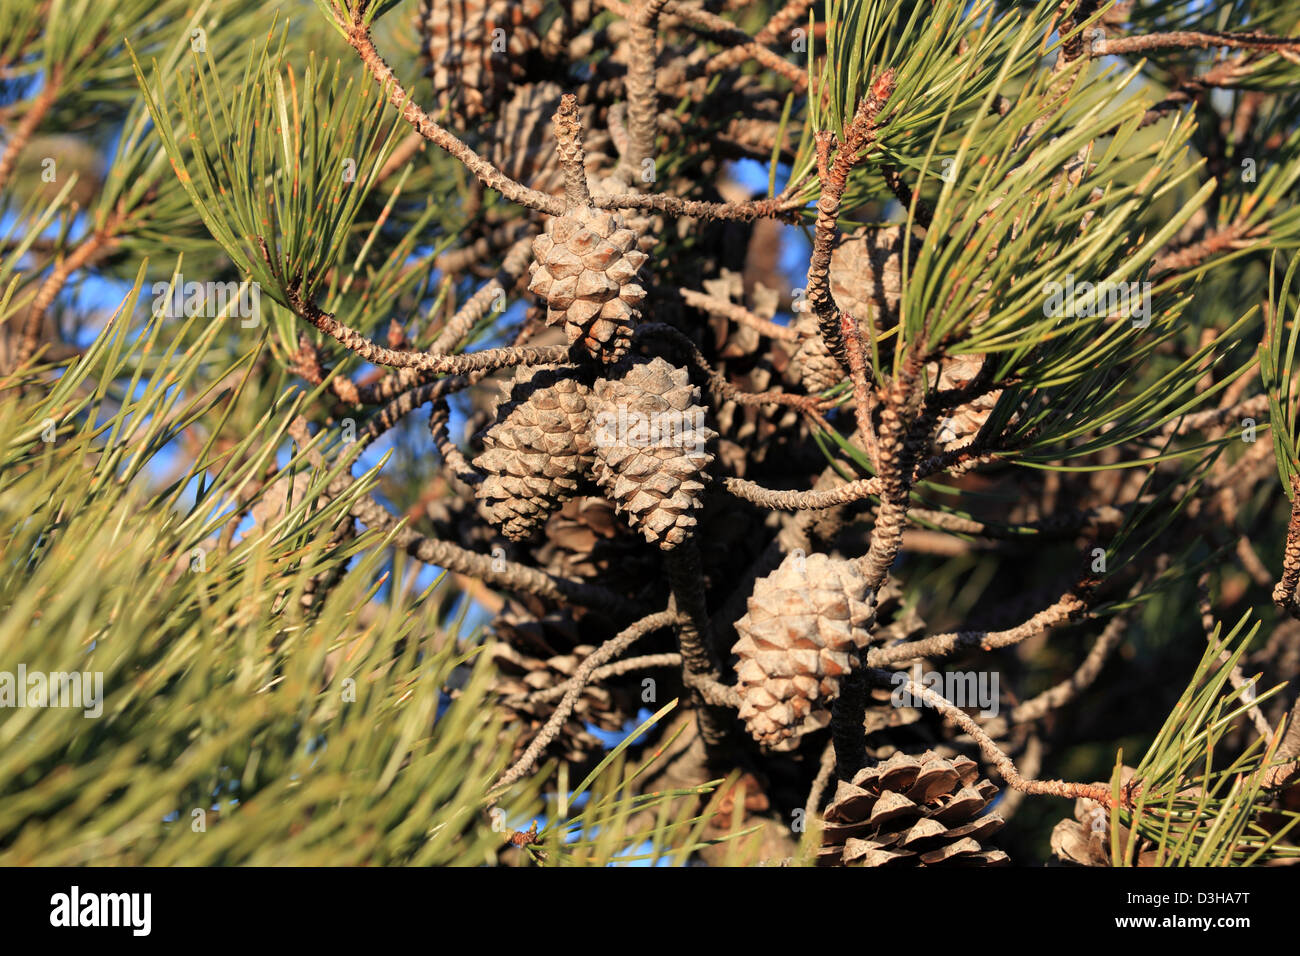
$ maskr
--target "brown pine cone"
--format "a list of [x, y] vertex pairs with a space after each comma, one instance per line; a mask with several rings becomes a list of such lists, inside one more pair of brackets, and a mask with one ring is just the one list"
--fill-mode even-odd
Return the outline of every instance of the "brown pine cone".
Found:
[[[536, 695], [566, 682], [595, 647], [584, 642], [583, 627], [568, 610], [554, 611], [538, 616], [521, 607], [510, 605], [499, 615], [490, 627], [496, 639], [487, 646], [498, 673], [493, 687], [511, 720], [523, 726], [523, 732], [516, 742], [516, 758], [553, 714], [560, 697], [538, 700]], [[605, 731], [619, 731], [636, 711], [637, 697], [622, 687], [588, 683], [548, 751], [573, 764], [581, 764], [604, 751], [606, 745], [588, 729], [588, 724]]]
[[427, 71], [441, 106], [446, 106], [457, 125], [461, 127], [491, 111], [507, 90], [512, 80], [520, 78], [524, 72], [524, 58], [541, 44], [535, 25], [545, 6], [540, 0], [422, 0], [418, 16], [422, 40], [422, 53], [428, 61]]
[[829, 724], [828, 704], [839, 694], [840, 679], [850, 671], [856, 649], [865, 645], [876, 602], [856, 564], [817, 553], [805, 556], [796, 551], [786, 556], [777, 570], [756, 582], [748, 601], [748, 612], [735, 623], [739, 639], [731, 650], [739, 657], [737, 672], [741, 702], [739, 713], [752, 737], [775, 751], [793, 749], [802, 735]]
[[485, 433], [485, 450], [473, 463], [486, 477], [475, 489], [489, 521], [513, 541], [530, 538], [554, 510], [576, 493], [583, 476], [589, 472], [593, 460], [589, 429], [588, 406], [589, 389], [578, 369], [552, 366], [518, 370], [507, 401], [498, 407], [495, 424]]
[[819, 394], [841, 383], [846, 377], [846, 373], [827, 347], [820, 333], [816, 316], [810, 312], [800, 315], [793, 328], [800, 333], [801, 338], [791, 358], [791, 370], [797, 380], [809, 394]]
[[565, 502], [548, 520], [533, 554], [539, 566], [550, 573], [563, 577], [596, 580], [636, 602], [646, 600], [658, 585], [662, 559], [657, 550], [648, 546], [640, 534], [628, 528], [611, 501], [601, 496], [581, 496]]
[[[1051, 834], [1050, 845], [1057, 864], [1097, 867], [1111, 867], [1110, 815], [1101, 803], [1088, 798], [1079, 798], [1075, 800], [1074, 819], [1063, 819], [1056, 824]], [[1140, 836], [1135, 857], [1136, 864], [1141, 867], [1155, 865], [1157, 854], [1154, 842]], [[1120, 824], [1118, 836], [1121, 853], [1127, 853], [1128, 844], [1133, 838], [1133, 831]], [[1135, 771], [1132, 767], [1124, 766], [1121, 772], [1121, 784], [1129, 784]]]
[[[903, 225], [884, 228], [863, 227], [841, 237], [832, 253], [829, 275], [830, 289], [838, 307], [864, 323], [870, 314], [878, 329], [889, 329], [897, 324], [900, 300], [903, 288]], [[920, 250], [920, 243], [914, 239], [909, 261], [914, 264]]]
[[591, 408], [596, 479], [619, 510], [651, 543], [669, 551], [694, 533], [706, 478], [704, 470], [714, 457], [707, 447], [717, 436], [707, 425], [698, 390], [690, 384], [688, 372], [658, 357], [626, 363], [613, 370], [617, 377], [597, 380], [593, 388]]
[[547, 324], [564, 327], [570, 343], [579, 343], [593, 357], [606, 364], [617, 362], [628, 353], [633, 329], [639, 318], [638, 306], [645, 297], [645, 290], [634, 281], [647, 256], [636, 247], [638, 236], [618, 214], [589, 207], [577, 207], [548, 222], [549, 233], [540, 234], [534, 241], [529, 289], [547, 302]]
[[[939, 421], [935, 442], [936, 451], [948, 451], [966, 444], [976, 437], [999, 400], [1002, 392], [998, 388], [948, 411]], [[975, 379], [984, 363], [984, 355], [964, 354], [945, 357], [940, 361], [928, 363], [927, 371], [937, 390], [946, 391], [964, 388]]]
[[998, 849], [985, 849], [980, 842], [998, 831], [1004, 822], [999, 815], [984, 810], [998, 789], [989, 780], [978, 780], [978, 765], [964, 755], [946, 759], [928, 750], [917, 757], [898, 752], [877, 766], [858, 771], [852, 782], [840, 781], [834, 798], [825, 812], [819, 866], [987, 866], [1008, 864], [1008, 856]]

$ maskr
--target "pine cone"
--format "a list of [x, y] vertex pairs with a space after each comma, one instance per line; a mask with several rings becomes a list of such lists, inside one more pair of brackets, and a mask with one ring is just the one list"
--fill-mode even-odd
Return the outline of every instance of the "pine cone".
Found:
[[865, 644], [876, 600], [856, 564], [817, 553], [806, 556], [793, 551], [772, 574], [758, 580], [748, 600], [748, 612], [735, 623], [739, 639], [731, 650], [740, 658], [737, 667], [741, 704], [739, 713], [751, 735], [760, 743], [777, 750], [793, 749], [801, 735], [829, 724], [827, 706], [839, 693], [840, 678], [850, 671], [855, 650]]
[[792, 372], [809, 394], [819, 394], [841, 383], [845, 378], [845, 372], [827, 347], [820, 333], [816, 316], [810, 312], [803, 314], [793, 326], [802, 337], [791, 358]]
[[[665, 221], [662, 214], [657, 215], [648, 210], [624, 210], [620, 212], [625, 227], [632, 230], [637, 236], [635, 247], [647, 256], [651, 253], [658, 241], [658, 237], [664, 230]], [[616, 196], [625, 194], [632, 191], [620, 176], [603, 176], [589, 177], [591, 191], [594, 196]], [[586, 134], [584, 143], [589, 159], [593, 148], [589, 143], [600, 141]], [[612, 146], [606, 133], [605, 142]]]
[[447, 106], [453, 119], [462, 126], [491, 110], [507, 90], [512, 80], [523, 76], [526, 55], [540, 46], [540, 39], [534, 25], [543, 11], [544, 3], [540, 0], [422, 0], [419, 15], [423, 54], [429, 62], [427, 70], [441, 106]]
[[705, 410], [699, 404], [699, 390], [690, 384], [688, 372], [658, 358], [626, 364], [614, 371], [621, 377], [596, 380], [592, 395], [596, 479], [631, 525], [642, 532], [648, 541], [666, 550], [673, 549], [694, 532], [705, 479], [704, 468], [714, 459], [707, 447], [717, 436], [705, 423]]
[[918, 757], [898, 752], [879, 765], [859, 771], [851, 782], [840, 781], [833, 801], [827, 809], [818, 864], [833, 866], [926, 866], [949, 865], [979, 866], [1004, 865], [1010, 861], [1001, 850], [983, 848], [979, 842], [999, 830], [1005, 822], [995, 813], [983, 812], [998, 789], [989, 780], [978, 780], [978, 764], [963, 755], [948, 760], [928, 750]]
[[[861, 228], [842, 237], [832, 252], [829, 274], [830, 289], [838, 307], [864, 323], [869, 315], [879, 329], [888, 329], [897, 324], [899, 305], [903, 287], [903, 225], [886, 228]], [[910, 259], [914, 264], [921, 244], [914, 239]]]
[[547, 232], [534, 239], [530, 289], [547, 301], [547, 324], [563, 326], [570, 343], [580, 342], [589, 354], [606, 364], [619, 361], [629, 350], [632, 330], [639, 317], [638, 306], [647, 293], [634, 280], [647, 255], [636, 248], [637, 233], [626, 226], [618, 214], [581, 206], [551, 220]]
[[628, 596], [635, 604], [648, 599], [658, 584], [663, 561], [657, 550], [648, 546], [640, 534], [632, 530], [618, 517], [613, 503], [600, 496], [583, 496], [567, 501], [547, 520], [544, 531], [532, 554], [538, 565], [550, 573], [563, 577], [599, 580], [604, 586]]
[[530, 538], [554, 510], [577, 492], [581, 478], [591, 469], [592, 457], [588, 412], [589, 389], [576, 369], [553, 366], [518, 370], [507, 402], [498, 407], [496, 421], [484, 437], [485, 450], [473, 463], [486, 476], [475, 490], [489, 521], [513, 541]]
[[[999, 400], [1002, 391], [998, 389], [984, 394], [947, 412], [945, 417], [940, 419], [935, 441], [936, 451], [949, 451], [966, 444], [976, 437]], [[946, 357], [939, 362], [932, 362], [927, 365], [927, 371], [937, 390], [946, 391], [964, 388], [974, 380], [983, 365], [984, 355], [964, 354]]]

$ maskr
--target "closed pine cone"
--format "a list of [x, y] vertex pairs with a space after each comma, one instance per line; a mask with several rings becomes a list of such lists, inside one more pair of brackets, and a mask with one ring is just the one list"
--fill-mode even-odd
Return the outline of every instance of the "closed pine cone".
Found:
[[[647, 255], [651, 253], [658, 241], [658, 237], [664, 230], [664, 217], [647, 210], [624, 210], [620, 212], [625, 226], [637, 235], [636, 248]], [[630, 188], [620, 175], [596, 176], [590, 179], [591, 190], [594, 196], [616, 196], [628, 193]], [[588, 156], [590, 156], [592, 147], [588, 145]]]
[[636, 247], [638, 236], [635, 230], [628, 228], [618, 214], [580, 205], [549, 221], [549, 231], [534, 239], [529, 290], [547, 301], [547, 324], [564, 328], [570, 343], [579, 343], [594, 358], [609, 365], [626, 356], [645, 290], [633, 280], [648, 256]]
[[836, 794], [825, 813], [819, 864], [831, 866], [987, 866], [1008, 864], [1008, 856], [998, 849], [985, 849], [980, 843], [1000, 829], [1004, 822], [999, 815], [984, 811], [998, 788], [987, 780], [978, 780], [978, 764], [963, 755], [948, 760], [928, 750], [919, 756], [896, 753], [884, 762], [858, 772], [851, 782], [839, 781]]
[[554, 510], [577, 492], [581, 479], [591, 468], [592, 448], [589, 436], [588, 387], [576, 370], [556, 366], [518, 370], [508, 400], [498, 408], [496, 421], [484, 437], [485, 450], [473, 463], [486, 477], [475, 489], [489, 521], [513, 541], [530, 538]]
[[838, 695], [841, 678], [849, 673], [856, 650], [865, 644], [875, 608], [875, 598], [856, 564], [817, 553], [806, 556], [793, 551], [773, 573], [756, 581], [746, 614], [735, 623], [739, 639], [731, 650], [738, 656], [737, 672], [741, 704], [739, 713], [752, 737], [773, 750], [792, 750], [801, 735], [829, 724], [828, 704]]
[[802, 337], [791, 358], [792, 372], [809, 394], [819, 394], [841, 383], [845, 377], [845, 372], [827, 347], [819, 331], [817, 317], [810, 312], [802, 315], [793, 326]]
[[541, 44], [534, 27], [544, 8], [543, 0], [422, 0], [419, 15], [423, 54], [428, 60], [427, 71], [440, 104], [448, 107], [453, 118], [461, 126], [491, 111], [507, 90], [512, 80], [523, 76], [524, 58]]
[[650, 542], [666, 550], [676, 547], [694, 532], [705, 486], [705, 467], [714, 459], [707, 447], [717, 436], [704, 422], [705, 411], [685, 369], [676, 368], [657, 356], [653, 359], [625, 363], [614, 371], [619, 377], [597, 380], [592, 393], [596, 479], [618, 509]]
[[[903, 226], [885, 228], [861, 228], [842, 237], [832, 252], [829, 274], [829, 286], [838, 307], [864, 323], [869, 315], [877, 328], [887, 329], [897, 325], [900, 299], [903, 289]], [[921, 245], [914, 239], [909, 261], [914, 265]]]

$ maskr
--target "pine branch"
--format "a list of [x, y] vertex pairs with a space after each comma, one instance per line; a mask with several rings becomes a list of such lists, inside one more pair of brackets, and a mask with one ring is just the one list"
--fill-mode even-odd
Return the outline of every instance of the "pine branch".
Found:
[[[596, 684], [609, 678], [639, 671], [666, 668], [675, 670], [681, 667], [683, 662], [681, 653], [676, 652], [650, 654], [626, 659], [602, 666], [593, 671], [587, 684]], [[529, 694], [526, 699], [528, 703], [548, 703], [560, 699], [571, 690], [579, 685], [578, 678], [569, 678], [564, 682]]]
[[[971, 717], [935, 692], [908, 679], [899, 682], [895, 672], [873, 669], [869, 673], [870, 679], [878, 686], [904, 690], [936, 711], [971, 736], [986, 759], [1012, 788], [1030, 795], [1043, 795], [1072, 799], [1085, 798], [1094, 800], [1108, 807], [1114, 806], [1110, 786], [1102, 784], [1084, 784], [1059, 780], [1028, 780], [1023, 777], [1009, 756], [999, 748], [994, 740], [986, 734]], [[1121, 804], [1130, 805], [1134, 795], [1126, 788], [1121, 795]]]
[[20, 345], [15, 357], [15, 366], [21, 366], [35, 353], [39, 345], [46, 312], [73, 274], [91, 264], [114, 249], [118, 241], [117, 234], [125, 219], [119, 211], [114, 211], [66, 256], [58, 261], [51, 273], [40, 286], [25, 318]]
[[1291, 479], [1291, 485], [1293, 494], [1291, 515], [1287, 530], [1285, 548], [1283, 558], [1283, 572], [1273, 592], [1273, 602], [1281, 609], [1296, 619], [1300, 619], [1300, 602], [1297, 598], [1297, 587], [1300, 583], [1300, 479], [1293, 475]]
[[738, 324], [747, 326], [774, 340], [793, 342], [797, 342], [800, 336], [791, 326], [784, 326], [758, 316], [742, 306], [692, 289], [680, 288], [676, 290], [687, 305], [705, 312], [725, 318]]
[[490, 800], [530, 772], [567, 720], [583, 690], [599, 666], [621, 654], [636, 641], [658, 629], [670, 626], [677, 620], [677, 615], [668, 609], [642, 618], [603, 644], [584, 659], [569, 682], [570, 686], [546, 723], [517, 762], [498, 779], [489, 791]]
[[[453, 543], [423, 536], [404, 526], [368, 494], [357, 495], [348, 512], [368, 527], [390, 536], [392, 546], [401, 548], [424, 563], [444, 568], [506, 590], [516, 590], [554, 600], [560, 600], [617, 613], [626, 611], [630, 602], [605, 588], [582, 581], [554, 576], [527, 566], [471, 551]], [[356, 480], [344, 473], [331, 482], [324, 494], [331, 498], [347, 493]], [[298, 418], [289, 432], [301, 445], [306, 446], [312, 441], [304, 420]], [[323, 456], [313, 448], [308, 453], [309, 460], [319, 468], [323, 465]]]
[[631, 184], [644, 188], [645, 184], [642, 173], [647, 161], [653, 162], [656, 154], [657, 126], [659, 113], [656, 89], [656, 39], [660, 15], [667, 4], [667, 0], [638, 0], [629, 20], [631, 31], [629, 43], [630, 55], [626, 80], [627, 98], [627, 151], [623, 155]]
[[705, 580], [698, 549], [693, 538], [664, 554], [671, 595], [669, 609], [677, 618], [676, 625], [679, 648], [683, 663], [685, 683], [695, 692], [700, 735], [712, 755], [718, 755], [726, 743], [732, 715], [725, 708], [710, 704], [708, 688], [721, 688], [721, 670], [713, 649], [705, 593]]
[[1114, 56], [1170, 49], [1203, 49], [1220, 48], [1278, 50], [1289, 50], [1300, 49], [1300, 37], [1279, 37], [1260, 32], [1174, 31], [1114, 38], [1096, 38], [1091, 45], [1091, 51], [1093, 56]]
[[60, 95], [63, 67], [55, 62], [46, 78], [41, 90], [26, 110], [22, 119], [7, 140], [0, 155], [0, 192], [4, 191], [16, 165], [19, 156]]
[[731, 49], [714, 55], [705, 66], [704, 72], [711, 75], [740, 65], [748, 58], [753, 56], [751, 47], [766, 47], [774, 43], [797, 25], [805, 23], [808, 9], [813, 6], [814, 0], [787, 0], [783, 7], [774, 14], [753, 38], [751, 42], [737, 45]]
[[434, 353], [450, 352], [459, 347], [467, 336], [489, 311], [515, 284], [527, 271], [532, 258], [532, 233], [514, 242], [506, 253], [498, 273], [469, 298], [446, 324], [431, 345], [429, 351]]
[[303, 299], [295, 286], [286, 290], [289, 305], [299, 316], [367, 362], [399, 369], [414, 369], [429, 373], [459, 375], [481, 370], [492, 370], [510, 367], [550, 364], [565, 361], [569, 355], [569, 347], [560, 345], [537, 348], [499, 348], [458, 355], [410, 350], [396, 350], [385, 347], [343, 324], [311, 302]]
[[336, 21], [389, 102], [399, 111], [402, 117], [420, 135], [458, 160], [487, 187], [496, 190], [508, 201], [551, 215], [561, 215], [564, 210], [563, 200], [528, 188], [513, 180], [432, 119], [411, 97], [374, 46], [371, 34], [358, 12], [350, 23], [336, 12]]
[[983, 729], [993, 738], [1001, 737], [1014, 727], [1040, 720], [1075, 700], [1092, 685], [1114, 652], [1123, 642], [1127, 622], [1123, 613], [1117, 613], [1107, 623], [1082, 662], [1071, 676], [1035, 696], [1015, 706], [1007, 717], [998, 716], [983, 725]]
[[817, 204], [813, 248], [806, 280], [808, 302], [817, 317], [822, 337], [827, 347], [845, 369], [849, 369], [849, 361], [841, 335], [839, 309], [830, 290], [829, 273], [832, 252], [839, 235], [837, 221], [849, 173], [859, 160], [861, 152], [874, 138], [878, 119], [894, 88], [894, 73], [886, 70], [873, 79], [870, 94], [860, 102], [832, 161], [829, 152], [837, 145], [833, 132], [822, 130], [817, 133], [819, 174], [821, 181], [821, 195]]
[[571, 94], [564, 94], [553, 120], [559, 164], [565, 179], [565, 199], [566, 209], [571, 210], [590, 207], [591, 199], [585, 168], [585, 157], [581, 125], [576, 97]]
[[948, 657], [966, 648], [978, 647], [985, 651], [1011, 646], [1043, 633], [1053, 627], [1074, 622], [1087, 610], [1086, 583], [1064, 593], [1059, 600], [1016, 627], [1001, 631], [966, 631], [936, 635], [913, 642], [886, 648], [874, 648], [867, 652], [866, 661], [869, 667], [893, 666], [919, 659], [930, 659]]
[[[811, 491], [783, 491], [766, 488], [753, 481], [729, 476], [721, 480], [725, 490], [751, 503], [774, 510], [811, 511], [828, 510], [881, 495], [886, 489], [884, 479], [880, 476], [852, 481], [836, 487]], [[979, 465], [998, 460], [998, 453], [983, 451], [971, 445], [923, 460], [917, 465], [913, 474], [913, 482], [940, 473], [955, 475], [963, 473]]]

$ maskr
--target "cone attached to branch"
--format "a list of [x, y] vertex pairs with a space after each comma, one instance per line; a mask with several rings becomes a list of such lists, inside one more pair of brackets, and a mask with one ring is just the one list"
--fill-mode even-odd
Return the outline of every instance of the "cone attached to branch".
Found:
[[637, 248], [638, 232], [628, 227], [619, 213], [593, 208], [585, 168], [585, 155], [576, 97], [565, 94], [554, 117], [558, 158], [566, 179], [566, 212], [548, 222], [548, 231], [534, 239], [529, 290], [542, 297], [547, 305], [547, 324], [564, 328], [568, 339], [603, 364], [615, 363], [627, 355], [645, 291], [635, 280], [648, 255]]
[[[999, 388], [982, 393], [947, 411], [939, 421], [934, 443], [935, 451], [951, 451], [973, 440], [979, 433], [1003, 394]], [[962, 354], [948, 357], [927, 364], [927, 371], [935, 383], [935, 388], [941, 391], [966, 389], [975, 381], [984, 363], [984, 355]]]
[[563, 327], [570, 342], [580, 344], [587, 353], [602, 363], [615, 363], [629, 352], [632, 332], [639, 317], [638, 306], [647, 293], [635, 280], [647, 255], [636, 248], [637, 236], [616, 213], [580, 206], [551, 221], [549, 231], [534, 239], [534, 260], [529, 290], [542, 297], [547, 305], [547, 324]]
[[694, 532], [706, 479], [704, 470], [714, 457], [707, 447], [717, 436], [707, 425], [698, 389], [691, 385], [687, 371], [658, 358], [630, 361], [613, 370], [615, 377], [597, 380], [593, 389], [592, 413], [596, 479], [619, 510], [648, 540], [666, 550], [676, 547]]
[[825, 815], [819, 864], [830, 866], [981, 866], [1004, 865], [1010, 861], [1004, 852], [982, 846], [1005, 823], [999, 815], [985, 810], [998, 788], [989, 781], [979, 779], [977, 763], [963, 755], [948, 759], [928, 751], [916, 757], [899, 752], [876, 766], [858, 771], [851, 782], [841, 780]]
[[850, 672], [857, 649], [865, 645], [875, 608], [875, 595], [868, 590], [866, 579], [855, 563], [818, 554], [806, 555], [794, 550], [772, 574], [758, 580], [748, 600], [748, 612], [735, 623], [739, 639], [731, 650], [738, 656], [737, 672], [741, 702], [739, 714], [753, 738], [773, 750], [792, 750], [801, 735], [829, 724], [828, 704], [838, 695], [842, 678]]
[[572, 368], [543, 367], [518, 370], [507, 401], [498, 408], [496, 421], [484, 438], [485, 450], [473, 463], [486, 477], [475, 489], [490, 522], [514, 541], [531, 537], [552, 512], [577, 492], [580, 480], [590, 469], [593, 460], [588, 417], [589, 389], [580, 372]]

